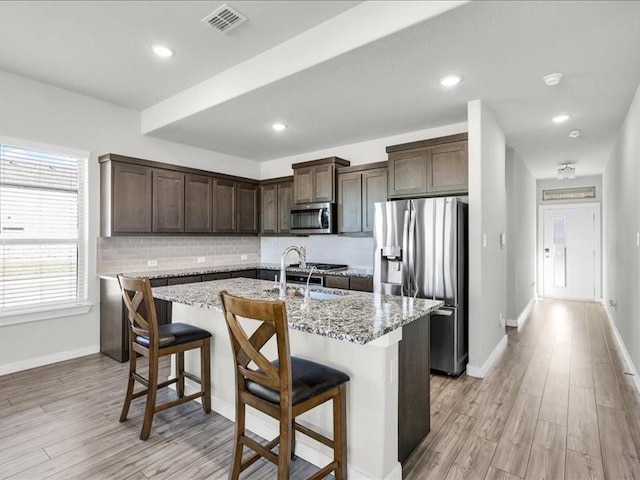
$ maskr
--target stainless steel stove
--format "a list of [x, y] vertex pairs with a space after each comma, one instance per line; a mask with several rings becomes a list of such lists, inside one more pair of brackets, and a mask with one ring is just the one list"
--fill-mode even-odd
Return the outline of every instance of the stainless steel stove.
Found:
[[[311, 262], [306, 263], [307, 268], [315, 267], [319, 271], [337, 271], [344, 270], [348, 269], [348, 265], [340, 264], [319, 263]], [[297, 264], [291, 264], [287, 267], [296, 268], [300, 268], [300, 263], [295, 263]]]

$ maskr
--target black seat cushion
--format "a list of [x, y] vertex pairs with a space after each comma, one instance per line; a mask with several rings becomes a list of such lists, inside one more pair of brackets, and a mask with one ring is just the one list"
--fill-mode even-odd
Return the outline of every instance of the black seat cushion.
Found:
[[[292, 406], [303, 402], [334, 387], [338, 386], [350, 380], [349, 376], [342, 372], [333, 368], [307, 360], [295, 357], [291, 357], [292, 381]], [[280, 392], [269, 388], [247, 379], [245, 383], [246, 388], [249, 392], [262, 399], [271, 403], [279, 404], [280, 400]], [[278, 368], [279, 363], [277, 360], [271, 363]]]
[[[186, 343], [211, 337], [211, 333], [208, 331], [194, 326], [182, 323], [172, 323], [159, 326], [158, 328], [159, 342], [159, 347], [166, 347]], [[146, 347], [149, 347], [149, 338], [144, 336], [136, 336], [136, 342]]]

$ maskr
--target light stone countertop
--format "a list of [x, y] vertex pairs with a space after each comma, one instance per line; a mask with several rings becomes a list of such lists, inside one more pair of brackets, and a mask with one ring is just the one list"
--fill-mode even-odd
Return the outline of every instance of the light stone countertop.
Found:
[[[131, 272], [123, 272], [126, 276], [135, 277], [146, 277], [153, 279], [217, 273], [258, 269], [267, 270], [280, 270], [280, 265], [276, 263], [258, 263], [248, 264], [235, 264], [215, 266], [204, 266], [200, 267], [196, 266], [178, 269], [158, 270]], [[372, 278], [372, 271], [364, 268], [349, 268], [345, 270], [316, 270], [314, 273], [321, 275], [344, 276]], [[309, 273], [310, 269], [304, 269], [291, 267], [287, 267], [287, 272], [300, 273]], [[99, 277], [103, 279], [115, 280], [117, 277], [117, 273], [99, 274]]]
[[[430, 313], [443, 305], [441, 301], [323, 288], [318, 291], [338, 293], [339, 297], [331, 300], [321, 300], [309, 299], [306, 306], [302, 297], [287, 297], [286, 302], [289, 327], [293, 329], [358, 344], [366, 344]], [[164, 300], [216, 311], [221, 311], [218, 293], [223, 290], [235, 295], [251, 299], [278, 300], [278, 292], [274, 288], [274, 282], [242, 278], [152, 288], [154, 297]]]

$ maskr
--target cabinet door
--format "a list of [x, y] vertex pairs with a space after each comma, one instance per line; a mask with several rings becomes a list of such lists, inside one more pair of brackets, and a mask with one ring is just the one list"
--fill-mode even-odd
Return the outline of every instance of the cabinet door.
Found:
[[261, 203], [260, 207], [261, 213], [260, 231], [264, 234], [269, 234], [278, 233], [278, 222], [279, 218], [278, 211], [278, 205], [279, 201], [278, 196], [278, 184], [270, 184], [260, 186], [261, 196]]
[[333, 202], [335, 198], [334, 169], [334, 164], [326, 164], [324, 165], [318, 165], [313, 168], [313, 202]]
[[363, 176], [361, 172], [338, 174], [338, 227], [339, 233], [358, 233], [362, 231], [362, 180]]
[[214, 181], [214, 200], [213, 204], [214, 216], [214, 233], [234, 233], [236, 230], [236, 182], [218, 179]]
[[312, 203], [314, 200], [313, 192], [314, 194], [314, 172], [313, 167], [308, 167], [304, 168], [299, 168], [294, 170], [294, 202], [297, 204], [308, 203]]
[[252, 269], [254, 270], [247, 270], [232, 272], [231, 273], [232, 278], [247, 278], [256, 279], [258, 278], [258, 274], [256, 269]]
[[204, 233], [209, 233], [213, 231], [213, 217], [212, 213], [213, 201], [213, 179], [205, 176], [187, 174], [185, 177], [185, 232]]
[[152, 229], [152, 170], [147, 167], [123, 163], [113, 162], [112, 195], [112, 217], [113, 233], [150, 233]]
[[429, 154], [427, 166], [428, 166], [427, 175], [427, 189], [428, 193], [466, 193], [468, 190], [468, 143], [465, 141], [431, 148]]
[[193, 283], [197, 283], [202, 281], [202, 276], [198, 275], [190, 275], [192, 276], [172, 277], [167, 280], [167, 285], [171, 286], [173, 285], [177, 285]]
[[385, 202], [387, 199], [387, 169], [384, 168], [362, 171], [362, 232], [373, 232], [375, 219], [374, 217], [375, 211], [374, 204], [377, 202]]
[[152, 231], [155, 233], [177, 233], [184, 232], [184, 174], [168, 170], [153, 169], [153, 205], [152, 209], [153, 215], [153, 227]]
[[427, 159], [428, 149], [391, 153], [389, 156], [389, 171], [388, 194], [389, 197], [413, 196], [427, 193]]
[[237, 231], [240, 233], [249, 233], [258, 234], [258, 187], [254, 184], [249, 184], [239, 183], [237, 186], [237, 196], [238, 200], [237, 213]]
[[277, 200], [278, 204], [278, 233], [288, 233], [290, 230], [290, 211], [293, 204], [293, 182], [284, 182], [278, 185], [278, 196]]

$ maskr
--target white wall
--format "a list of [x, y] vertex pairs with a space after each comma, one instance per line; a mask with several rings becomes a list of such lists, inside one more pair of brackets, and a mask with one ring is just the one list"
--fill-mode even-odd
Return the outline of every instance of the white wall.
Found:
[[140, 116], [137, 112], [14, 75], [0, 72], [0, 137], [11, 137], [30, 141], [74, 148], [91, 152], [88, 171], [89, 179], [89, 274], [88, 297], [95, 304], [87, 315], [0, 327], [0, 368], [6, 371], [14, 364], [24, 366], [23, 362], [45, 357], [43, 361], [62, 358], [67, 351], [87, 352], [99, 344], [99, 290], [96, 275], [96, 240], [99, 234], [99, 171], [97, 159], [99, 155], [111, 152], [254, 178], [259, 178], [260, 164], [247, 160], [140, 135]]
[[266, 179], [292, 175], [291, 165], [295, 163], [324, 158], [332, 156], [337, 156], [350, 161], [351, 165], [355, 165], [385, 161], [388, 159], [386, 151], [387, 146], [467, 132], [467, 122], [454, 124], [365, 141], [357, 143], [332, 147], [325, 149], [272, 160], [261, 164], [261, 179]]
[[603, 206], [604, 276], [604, 296], [605, 304], [610, 299], [617, 302], [617, 307], [608, 309], [633, 362], [636, 366], [640, 365], [640, 297], [640, 250], [636, 242], [636, 236], [640, 229], [640, 141], [640, 88], [636, 93], [620, 132], [619, 137], [607, 163], [603, 179], [604, 199]]
[[535, 295], [536, 267], [536, 181], [528, 167], [514, 150], [508, 148], [506, 158], [507, 184], [507, 318], [515, 322]]
[[[468, 103], [469, 149], [469, 362], [467, 373], [473, 376], [484, 377], [497, 355], [506, 344], [505, 327], [499, 316], [506, 315], [506, 251], [500, 244], [500, 234], [506, 231], [506, 216], [505, 160], [506, 148], [504, 134], [488, 108], [481, 100], [475, 100]], [[486, 235], [486, 248], [482, 243]]]

